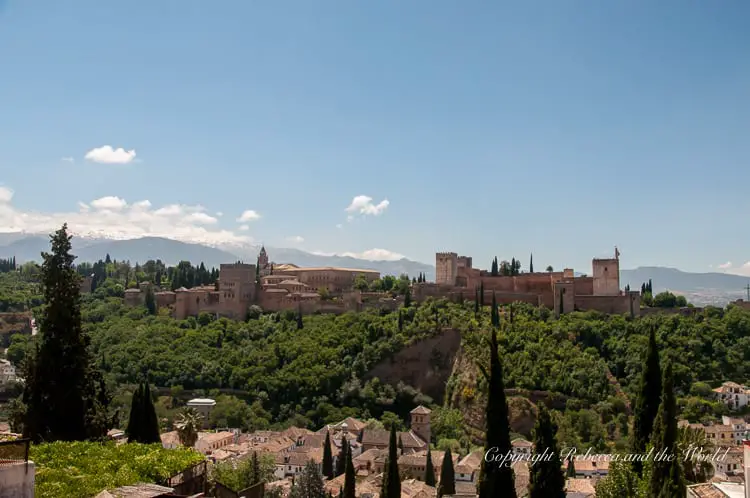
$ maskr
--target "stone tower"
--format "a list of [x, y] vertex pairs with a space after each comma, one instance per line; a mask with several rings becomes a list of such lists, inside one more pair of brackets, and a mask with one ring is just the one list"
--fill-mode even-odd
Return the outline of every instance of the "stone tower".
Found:
[[619, 257], [619, 251], [615, 248], [615, 258], [599, 259], [597, 258], [592, 261], [593, 279], [593, 294], [599, 296], [615, 296], [620, 295]]
[[431, 410], [421, 405], [410, 411], [411, 423], [411, 430], [428, 444], [430, 444], [431, 438], [431, 431], [430, 422]]
[[258, 263], [259, 273], [260, 277], [270, 275], [270, 266], [268, 256], [264, 246], [262, 245], [261, 249], [259, 254], [257, 263]]
[[449, 253], [443, 252], [439, 253], [436, 253], [436, 283], [439, 284], [455, 285], [457, 276], [458, 264], [458, 257], [457, 253], [447, 252]]

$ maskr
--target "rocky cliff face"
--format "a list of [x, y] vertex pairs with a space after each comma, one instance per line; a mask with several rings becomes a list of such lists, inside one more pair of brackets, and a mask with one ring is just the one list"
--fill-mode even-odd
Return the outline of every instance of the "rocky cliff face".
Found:
[[461, 335], [456, 329], [445, 329], [441, 334], [413, 343], [377, 365], [365, 376], [365, 380], [377, 377], [383, 382], [395, 385], [402, 382], [419, 390], [440, 404], [444, 398], [446, 383], [451, 375], [456, 356], [460, 349], [461, 343]]
[[[460, 410], [472, 437], [478, 445], [482, 443], [485, 428], [486, 384], [474, 360], [469, 357], [461, 346], [461, 334], [453, 329], [446, 329], [441, 334], [415, 343], [405, 348], [390, 358], [379, 363], [364, 377], [368, 379], [378, 377], [382, 382], [395, 385], [401, 382], [416, 388], [433, 399], [438, 404], [443, 404]], [[563, 408], [566, 400], [564, 396], [540, 391], [531, 391], [507, 389], [511, 430], [530, 438], [536, 418], [536, 403], [543, 399], [553, 407]]]

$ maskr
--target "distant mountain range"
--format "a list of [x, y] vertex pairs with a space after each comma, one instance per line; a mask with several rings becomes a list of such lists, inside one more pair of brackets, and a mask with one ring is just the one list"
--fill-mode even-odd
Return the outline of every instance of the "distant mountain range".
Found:
[[[241, 248], [234, 247], [230, 250], [156, 237], [122, 240], [96, 239], [80, 237], [73, 237], [72, 241], [73, 251], [79, 262], [84, 261], [94, 262], [105, 258], [108, 253], [112, 259], [143, 263], [151, 259], [160, 259], [167, 264], [175, 264], [184, 260], [194, 263], [203, 262], [206, 266], [218, 268], [220, 264], [241, 261], [255, 263], [260, 247], [255, 245]], [[313, 254], [296, 249], [266, 247], [270, 259], [276, 263], [292, 263], [302, 267], [335, 267], [378, 270], [381, 274], [399, 275], [404, 273], [414, 277], [423, 271], [428, 279], [434, 279], [434, 266], [410, 260], [404, 258], [396, 261], [372, 261], [343, 256], [326, 256]], [[18, 263], [41, 260], [41, 253], [50, 250], [49, 236], [31, 235], [20, 237], [16, 234], [0, 234], [0, 257], [8, 257], [15, 256]]]
[[[151, 259], [160, 259], [169, 265], [185, 260], [195, 263], [202, 262], [209, 267], [217, 267], [222, 263], [239, 261], [255, 262], [259, 250], [259, 246], [234, 247], [230, 250], [156, 237], [122, 240], [113, 240], [98, 238], [74, 237], [72, 241], [77, 260], [93, 262], [104, 258], [108, 254], [114, 259], [141, 263]], [[685, 295], [689, 301], [697, 305], [715, 304], [722, 305], [739, 298], [747, 298], [746, 286], [750, 283], [750, 278], [726, 273], [692, 273], [665, 267], [641, 267], [630, 270], [621, 270], [621, 283], [623, 287], [629, 284], [634, 291], [640, 289], [642, 283], [652, 280], [655, 292], [666, 290]], [[304, 267], [335, 267], [377, 270], [383, 274], [398, 275], [404, 273], [414, 277], [423, 271], [428, 280], [435, 280], [435, 266], [402, 258], [396, 261], [371, 261], [342, 256], [326, 256], [313, 254], [296, 249], [267, 247], [270, 259], [277, 263], [291, 263]], [[15, 256], [18, 262], [39, 261], [41, 252], [49, 250], [49, 237], [45, 235], [14, 234], [0, 234], [0, 257]]]

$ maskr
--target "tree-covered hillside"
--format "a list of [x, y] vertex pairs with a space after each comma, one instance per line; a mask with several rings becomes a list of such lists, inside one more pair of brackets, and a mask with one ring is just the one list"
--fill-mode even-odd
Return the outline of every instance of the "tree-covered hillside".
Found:
[[[123, 285], [117, 271], [108, 271], [94, 293], [82, 297], [83, 328], [90, 335], [92, 356], [99, 359], [122, 408], [121, 421], [129, 404], [129, 392], [146, 377], [163, 394], [156, 407], [164, 417], [180, 402], [179, 396], [224, 393], [220, 421], [239, 421], [248, 429], [293, 423], [314, 428], [350, 415], [366, 419], [399, 415], [403, 420], [417, 403], [443, 405], [445, 400], [430, 400], [408, 385], [388, 386], [375, 379], [362, 381], [372, 367], [414, 341], [437, 334], [449, 327], [460, 331], [463, 338], [462, 358], [447, 388], [448, 403], [436, 413], [436, 424], [446, 426], [435, 437], [462, 439], [467, 435], [443, 422], [457, 420], [453, 407], [468, 413], [480, 406], [486, 386], [474, 373], [477, 362], [488, 362], [486, 340], [491, 321], [489, 306], [476, 312], [473, 305], [431, 301], [392, 313], [373, 311], [336, 315], [297, 316], [295, 312], [260, 314], [255, 309], [243, 323], [205, 315], [178, 321], [163, 314], [151, 315], [146, 308], [127, 308], [122, 301]], [[681, 414], [693, 420], [721, 415], [723, 407], [709, 400], [710, 388], [725, 380], [750, 381], [750, 312], [731, 307], [726, 310], [709, 308], [692, 316], [664, 314], [635, 319], [593, 313], [570, 313], [557, 320], [546, 310], [516, 304], [511, 317], [508, 306], [503, 311], [503, 326], [499, 338], [507, 388], [550, 392], [555, 403], [566, 408], [561, 427], [562, 439], [597, 446], [624, 438], [628, 429], [628, 408], [651, 328], [656, 328], [658, 344], [663, 356], [672, 360]], [[33, 267], [0, 275], [0, 294], [7, 309], [26, 310], [41, 304]], [[15, 335], [6, 354], [19, 367], [37, 338]]]

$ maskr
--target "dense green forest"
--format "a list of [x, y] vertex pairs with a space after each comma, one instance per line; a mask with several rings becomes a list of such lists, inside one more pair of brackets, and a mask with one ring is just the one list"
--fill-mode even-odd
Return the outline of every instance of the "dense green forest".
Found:
[[[432, 400], [407, 385], [388, 386], [375, 379], [364, 381], [365, 375], [377, 362], [387, 359], [407, 345], [452, 327], [462, 333], [465, 356], [473, 362], [487, 362], [486, 336], [490, 326], [490, 307], [475, 312], [473, 304], [451, 303], [443, 300], [414, 304], [395, 313], [369, 311], [339, 315], [303, 316], [301, 330], [295, 313], [251, 314], [247, 321], [237, 322], [205, 315], [178, 321], [163, 313], [151, 316], [145, 308], [127, 308], [121, 298], [127, 284], [159, 275], [164, 283], [180, 274], [178, 270], [147, 265], [121, 270], [125, 263], [104, 262], [104, 279], [81, 300], [84, 329], [90, 335], [92, 355], [99, 358], [121, 409], [120, 420], [125, 420], [132, 390], [146, 376], [161, 392], [156, 408], [168, 428], [170, 415], [188, 396], [204, 394], [218, 396], [220, 403], [213, 421], [218, 426], [235, 424], [251, 429], [293, 424], [315, 428], [351, 415], [365, 419], [405, 420], [410, 409], [420, 403], [435, 407], [435, 439], [469, 445], [459, 422], [461, 414], [440, 399]], [[549, 311], [516, 304], [511, 325], [507, 307], [499, 339], [507, 387], [554, 392], [567, 399], [565, 414], [558, 414], [561, 440], [583, 446], [604, 447], [627, 437], [628, 406], [647, 344], [648, 331], [655, 327], [662, 356], [672, 360], [681, 416], [694, 420], [710, 419], [723, 413], [723, 406], [708, 399], [710, 389], [725, 380], [750, 381], [750, 312], [731, 306], [727, 309], [708, 308], [690, 316], [664, 314], [635, 319], [592, 312], [567, 314], [556, 320]], [[33, 265], [24, 265], [19, 270], [0, 274], [0, 302], [6, 311], [32, 310], [42, 303]], [[14, 335], [6, 356], [19, 367], [37, 338]], [[458, 388], [465, 399], [486, 388], [482, 382], [467, 386], [457, 374], [447, 383], [450, 400]], [[192, 273], [205, 275], [199, 264]], [[82, 274], [94, 269], [81, 264]]]

